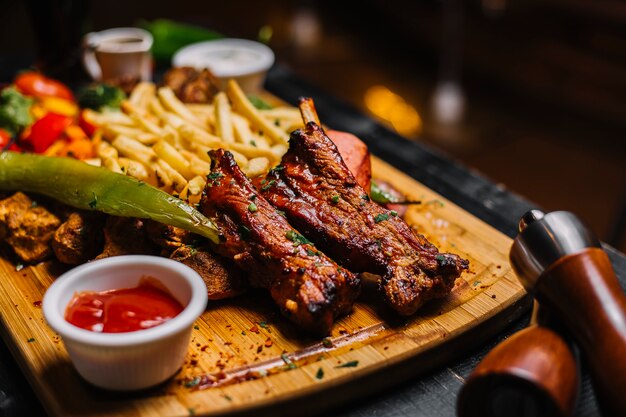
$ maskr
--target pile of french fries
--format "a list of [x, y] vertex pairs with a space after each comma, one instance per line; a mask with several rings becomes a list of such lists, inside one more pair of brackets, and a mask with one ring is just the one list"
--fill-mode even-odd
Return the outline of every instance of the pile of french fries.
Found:
[[198, 201], [206, 182], [206, 176], [210, 171], [209, 150], [223, 148], [230, 151], [241, 168], [251, 178], [264, 174], [279, 162], [282, 156], [287, 150], [289, 133], [303, 124], [298, 108], [283, 107], [261, 110], [255, 108], [235, 81], [231, 80], [225, 92], [218, 93], [211, 104], [183, 104], [168, 87], [157, 88], [153, 83], [139, 83], [118, 111], [91, 112], [88, 119], [100, 128], [101, 138], [95, 138], [96, 153], [102, 166], [116, 172], [132, 176], [194, 203]]

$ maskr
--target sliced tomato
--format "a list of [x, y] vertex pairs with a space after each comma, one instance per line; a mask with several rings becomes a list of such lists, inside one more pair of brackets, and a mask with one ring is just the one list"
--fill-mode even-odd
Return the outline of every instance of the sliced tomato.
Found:
[[28, 71], [22, 73], [17, 76], [14, 83], [23, 94], [36, 97], [57, 97], [67, 100], [74, 101], [74, 97], [70, 89], [62, 83], [56, 80], [49, 78], [38, 72], [32, 71]]
[[63, 134], [65, 130], [72, 122], [73, 118], [53, 113], [48, 113], [33, 124], [30, 128], [30, 130], [23, 139], [24, 143], [36, 153], [42, 153]]

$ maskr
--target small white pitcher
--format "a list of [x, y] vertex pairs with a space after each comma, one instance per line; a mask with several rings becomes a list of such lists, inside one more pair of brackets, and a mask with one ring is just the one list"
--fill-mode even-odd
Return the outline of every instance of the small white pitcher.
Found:
[[83, 55], [83, 63], [86, 70], [93, 79], [98, 81], [121, 77], [137, 77], [144, 82], [152, 79], [152, 56], [150, 50], [153, 43], [153, 37], [149, 32], [138, 28], [113, 28], [98, 32], [92, 32], [85, 35], [83, 41], [84, 46]]

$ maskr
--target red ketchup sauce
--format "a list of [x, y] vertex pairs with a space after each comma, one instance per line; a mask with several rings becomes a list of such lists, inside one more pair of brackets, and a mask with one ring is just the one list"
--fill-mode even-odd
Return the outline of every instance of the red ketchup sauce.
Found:
[[153, 278], [142, 279], [138, 287], [111, 290], [100, 292], [86, 291], [75, 294], [66, 309], [65, 318], [69, 323], [84, 329], [96, 332], [111, 333], [130, 332], [150, 328], [166, 322], [177, 315], [183, 310], [183, 306], [168, 292], [160, 287]]

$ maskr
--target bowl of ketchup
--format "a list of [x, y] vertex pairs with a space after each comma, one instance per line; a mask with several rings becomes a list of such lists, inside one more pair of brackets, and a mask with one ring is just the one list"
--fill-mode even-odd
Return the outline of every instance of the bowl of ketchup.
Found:
[[78, 373], [91, 384], [110, 390], [134, 390], [147, 388], [161, 383], [173, 376], [180, 368], [186, 355], [193, 325], [196, 319], [204, 312], [208, 300], [206, 287], [201, 277], [190, 268], [178, 262], [166, 258], [138, 255], [126, 255], [97, 260], [70, 270], [57, 279], [46, 292], [42, 305], [44, 316], [49, 326], [62, 337], [67, 351]]

